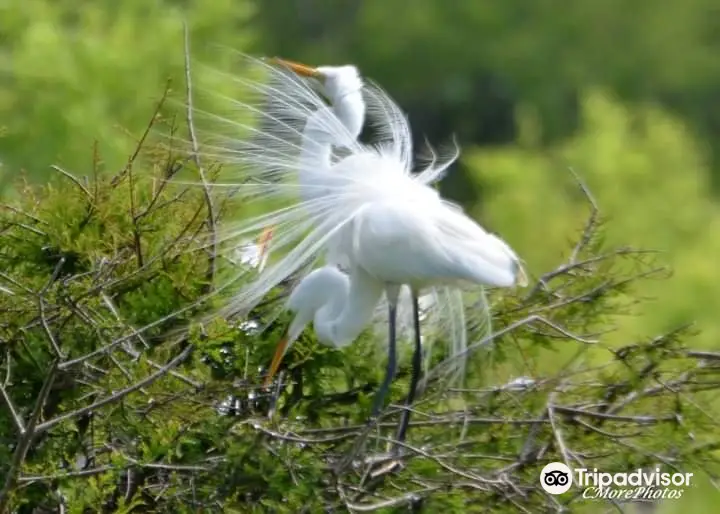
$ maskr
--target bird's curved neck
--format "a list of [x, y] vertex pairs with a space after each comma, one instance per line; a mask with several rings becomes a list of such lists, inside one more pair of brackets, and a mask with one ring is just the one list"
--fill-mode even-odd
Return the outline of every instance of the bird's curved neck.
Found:
[[342, 347], [353, 342], [370, 322], [384, 290], [383, 283], [372, 277], [360, 268], [353, 268], [350, 275], [350, 286], [340, 294], [330, 296], [324, 307], [318, 310], [314, 322], [316, 333], [321, 341], [332, 343], [335, 347]]
[[351, 138], [354, 140], [358, 138], [362, 130], [365, 120], [366, 108], [361, 89], [354, 89], [341, 92], [332, 100], [332, 110], [337, 118], [347, 130]]
[[[335, 98], [329, 109], [320, 109], [309, 117], [304, 129], [299, 164], [299, 180], [306, 199], [312, 199], [324, 196], [328, 192], [326, 186], [330, 185], [326, 173], [330, 171], [333, 146], [340, 146], [348, 140], [348, 134], [354, 141], [360, 135], [365, 118], [365, 106], [361, 90], [356, 90], [342, 93]], [[342, 135], [333, 132], [333, 127], [337, 127], [337, 120], [345, 127], [346, 133]]]
[[335, 321], [346, 308], [350, 292], [350, 288], [347, 284], [343, 287], [340, 287], [327, 290], [327, 297], [325, 302], [316, 312], [313, 320], [316, 331], [323, 331], [322, 327], [328, 327]]

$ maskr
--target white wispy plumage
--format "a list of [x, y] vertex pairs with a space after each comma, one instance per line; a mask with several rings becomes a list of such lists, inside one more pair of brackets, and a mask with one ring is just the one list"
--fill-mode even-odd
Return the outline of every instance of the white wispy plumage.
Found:
[[[256, 211], [253, 217], [233, 223], [225, 223], [220, 232], [220, 242], [228, 243], [252, 237], [268, 227], [275, 227], [272, 244], [275, 260], [258, 275], [240, 285], [224, 314], [247, 313], [273, 288], [293, 274], [306, 271], [331, 248], [335, 253], [329, 258], [345, 265], [343, 255], [385, 283], [407, 284], [425, 290], [426, 324], [438, 328], [451, 356], [463, 354], [467, 345], [465, 314], [461, 285], [463, 281], [508, 286], [522, 281], [522, 270], [512, 250], [496, 236], [489, 234], [465, 216], [459, 207], [443, 199], [430, 186], [441, 178], [458, 153], [440, 163], [434, 158], [421, 172], [413, 173], [411, 134], [407, 120], [392, 99], [378, 86], [366, 82], [362, 91], [367, 110], [367, 120], [377, 138], [370, 146], [360, 142], [329, 108], [314, 83], [276, 65], [242, 56], [243, 61], [264, 77], [254, 80], [238, 75], [224, 77], [236, 86], [243, 101], [213, 93], [213, 102], [222, 101], [230, 110], [224, 114], [197, 112], [209, 129], [203, 143], [204, 154], [225, 165], [226, 183]], [[333, 135], [332, 178], [326, 170], [302, 165], [302, 156], [319, 159], [323, 144], [319, 139], [317, 149], [308, 144], [307, 120], [312, 119], [322, 131]], [[401, 296], [401, 328], [408, 315], [409, 294]], [[489, 331], [489, 308], [483, 300], [480, 313]], [[381, 242], [379, 247], [360, 244], [369, 237]], [[386, 306], [379, 306], [377, 319], [386, 313]], [[457, 359], [458, 371], [462, 372], [464, 359]]]

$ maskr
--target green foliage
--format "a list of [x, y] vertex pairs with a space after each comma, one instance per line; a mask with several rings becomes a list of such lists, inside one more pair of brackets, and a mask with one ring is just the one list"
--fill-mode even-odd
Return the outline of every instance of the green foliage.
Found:
[[[582, 335], [601, 332], [633, 290], [635, 281], [654, 265], [632, 252], [612, 250], [593, 223], [578, 240], [575, 259], [529, 290], [493, 296], [497, 330], [504, 334], [490, 346], [477, 341], [464, 389], [447, 389], [445, 381], [448, 362], [435, 359], [411, 425], [400, 469], [371, 478], [362, 458], [378, 458], [389, 449], [400, 412], [389, 405], [376, 427], [367, 431], [365, 420], [383, 371], [377, 343], [369, 333], [343, 352], [321, 347], [309, 332], [288, 353], [278, 382], [262, 386], [264, 368], [288, 320], [275, 315], [287, 292], [283, 285], [245, 319], [206, 318], [202, 326], [187, 323], [212, 310], [216, 301], [199, 302], [210, 289], [211, 263], [220, 280], [238, 273], [222, 251], [213, 258], [199, 242], [207, 241], [207, 204], [201, 188], [167, 180], [188, 172], [165, 151], [142, 152], [121, 174], [89, 180], [64, 173], [43, 187], [20, 184], [18, 200], [2, 210], [0, 221], [0, 374], [5, 409], [0, 411], [1, 471], [13, 494], [0, 497], [20, 512], [56, 510], [61, 503], [70, 512], [346, 512], [358, 505], [384, 512], [401, 512], [410, 504], [424, 512], [441, 508], [451, 512], [516, 512], [518, 503], [533, 512], [554, 512], [555, 503], [538, 489], [537, 473], [548, 462], [582, 456], [583, 462], [608, 472], [653, 464], [670, 450], [677, 468], [714, 471], [717, 463], [702, 450], [716, 447], [715, 424], [697, 409], [717, 380], [716, 373], [687, 351], [685, 332], [674, 332], [647, 342], [626, 336], [619, 348], [590, 344]], [[405, 355], [390, 397], [393, 404], [406, 394], [410, 364]], [[337, 472], [338, 463], [363, 436], [367, 440], [352, 467]], [[25, 438], [18, 425], [31, 426], [36, 405], [43, 407], [26, 453], [21, 452]], [[579, 513], [593, 505], [569, 494], [557, 499]], [[533, 380], [524, 386], [514, 381], [520, 374]]]
[[720, 334], [714, 307], [720, 300], [717, 284], [720, 272], [708, 255], [715, 255], [720, 244], [720, 212], [710, 194], [706, 161], [703, 153], [682, 123], [651, 106], [630, 109], [598, 91], [587, 94], [582, 105], [583, 130], [567, 143], [548, 148], [539, 146], [533, 130], [533, 118], [528, 111], [520, 116], [520, 123], [524, 128], [521, 145], [512, 148], [478, 151], [467, 157], [467, 163], [488, 190], [481, 209], [489, 225], [507, 238], [520, 254], [526, 256], [531, 270], [539, 274], [569, 250], [568, 241], [574, 239], [589, 208], [586, 198], [579, 194], [575, 180], [568, 168], [574, 169], [588, 185], [596, 199], [602, 216], [608, 220], [605, 235], [609, 244], [617, 245], [632, 243], [633, 247], [659, 251], [658, 260], [672, 267], [674, 276], [668, 281], [646, 280], [637, 290], [636, 296], [653, 299], [644, 307], [629, 310], [635, 315], [617, 319], [615, 323], [619, 340], [645, 333], [661, 333], [681, 324], [696, 321], [701, 331], [698, 341], [707, 348], [714, 348]]
[[0, 8], [0, 122], [6, 131], [0, 141], [0, 157], [6, 173], [16, 173], [19, 169], [31, 170], [34, 176], [45, 177], [50, 164], [61, 164], [69, 169], [89, 170], [93, 162], [93, 142], [97, 141], [105, 166], [113, 172], [121, 169], [168, 81], [181, 92], [184, 87], [183, 21], [188, 21], [193, 57], [209, 64], [219, 64], [222, 55], [214, 45], [228, 44], [237, 49], [243, 48], [249, 37], [249, 30], [239, 28], [253, 9], [249, 1], [223, 0], [209, 4], [198, 1], [178, 2], [170, 0], [126, 0], [120, 3], [104, 0], [78, 9], [76, 2], [40, 0], [4, 3]]

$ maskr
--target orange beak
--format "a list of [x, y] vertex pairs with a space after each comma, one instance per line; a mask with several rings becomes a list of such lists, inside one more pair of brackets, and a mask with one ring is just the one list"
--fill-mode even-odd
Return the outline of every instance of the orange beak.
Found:
[[321, 73], [317, 69], [303, 64], [294, 62], [279, 58], [273, 58], [269, 61], [279, 64], [288, 68], [300, 76], [316, 78], [321, 78]]
[[273, 358], [271, 364], [269, 372], [264, 381], [264, 386], [267, 387], [271, 384], [274, 377], [277, 371], [287, 349], [288, 343], [288, 339], [287, 335], [282, 338], [277, 347]]

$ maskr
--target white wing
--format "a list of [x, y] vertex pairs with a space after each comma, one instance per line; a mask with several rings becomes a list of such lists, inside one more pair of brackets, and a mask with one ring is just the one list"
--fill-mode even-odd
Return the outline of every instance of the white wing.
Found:
[[355, 256], [354, 260], [379, 279], [387, 282], [402, 283], [420, 287], [441, 283], [468, 281], [483, 285], [510, 286], [515, 283], [519, 265], [516, 257], [509, 250], [506, 244], [464, 216], [443, 206], [432, 206], [419, 202], [412, 204], [383, 201], [367, 205], [353, 222], [352, 228], [356, 244], [351, 250]]

